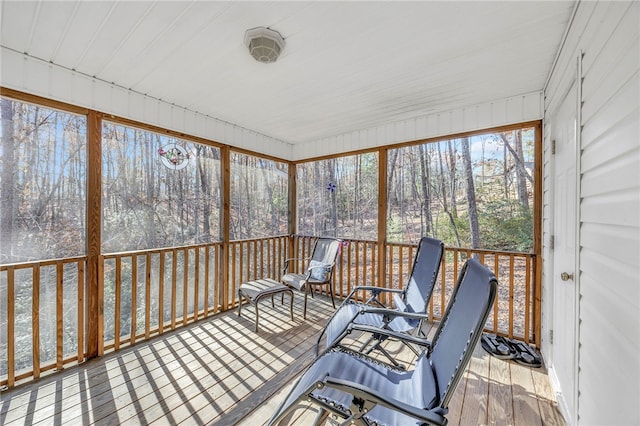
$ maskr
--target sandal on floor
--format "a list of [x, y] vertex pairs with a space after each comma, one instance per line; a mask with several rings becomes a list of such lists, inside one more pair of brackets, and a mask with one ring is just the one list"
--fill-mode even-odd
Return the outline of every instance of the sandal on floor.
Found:
[[508, 343], [516, 353], [516, 356], [512, 359], [519, 364], [531, 367], [538, 368], [542, 366], [542, 360], [540, 356], [536, 351], [536, 350], [529, 345], [523, 342], [512, 339], [508, 339]]
[[482, 347], [489, 353], [497, 358], [505, 360], [512, 359], [517, 355], [517, 352], [509, 343], [504, 337], [493, 334], [487, 334], [482, 334], [481, 343]]

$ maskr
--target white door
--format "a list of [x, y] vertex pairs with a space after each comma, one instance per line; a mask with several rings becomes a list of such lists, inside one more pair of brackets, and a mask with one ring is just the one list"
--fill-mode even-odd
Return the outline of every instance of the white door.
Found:
[[554, 226], [553, 276], [551, 281], [553, 288], [553, 320], [552, 366], [560, 388], [562, 401], [558, 401], [565, 409], [571, 423], [575, 423], [577, 386], [576, 369], [577, 322], [576, 293], [576, 261], [577, 186], [576, 164], [577, 122], [577, 91], [575, 82], [565, 98], [552, 116], [551, 139], [555, 141], [555, 154], [553, 158]]

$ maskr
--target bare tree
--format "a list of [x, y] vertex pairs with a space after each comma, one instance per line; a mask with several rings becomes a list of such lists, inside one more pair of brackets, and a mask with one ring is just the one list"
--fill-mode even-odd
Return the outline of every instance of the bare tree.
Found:
[[477, 208], [474, 182], [470, 152], [470, 143], [469, 138], [463, 138], [461, 141], [464, 167], [467, 190], [467, 196], [469, 220], [471, 237], [471, 242], [472, 248], [479, 248], [480, 246], [479, 226]]
[[2, 126], [2, 162], [0, 196], [0, 262], [11, 262], [13, 246], [13, 218], [15, 217], [16, 205], [14, 196], [15, 176], [15, 154], [13, 110], [13, 102], [5, 98], [0, 98]]
[[429, 168], [430, 161], [426, 145], [421, 144], [417, 147], [419, 148], [421, 176], [421, 187], [423, 199], [423, 210], [425, 221], [424, 235], [431, 235], [432, 230], [433, 220], [431, 209], [430, 177], [430, 166]]
[[456, 142], [452, 140], [448, 140], [447, 142], [449, 157], [448, 165], [449, 169], [450, 194], [451, 212], [452, 217], [456, 219], [458, 218], [457, 207], [456, 193], [457, 187], [457, 153], [455, 143]]
[[454, 217], [448, 207], [446, 189], [447, 187], [445, 179], [445, 173], [443, 163], [441, 144], [439, 143], [437, 144], [438, 150], [438, 156], [440, 168], [440, 173], [441, 202], [445, 213], [449, 219], [450, 223], [455, 235], [458, 247], [461, 243], [461, 242], [457, 226]]
[[524, 209], [528, 209], [529, 205], [527, 187], [527, 181], [533, 184], [533, 178], [527, 171], [525, 166], [522, 142], [522, 135], [521, 130], [513, 131], [514, 137], [514, 141], [515, 149], [510, 143], [505, 133], [500, 133], [499, 136], [504, 145], [510, 152], [515, 163], [517, 188], [519, 201]]
[[[393, 194], [392, 188], [393, 188], [394, 179], [396, 168], [397, 161], [400, 149], [394, 149], [390, 150], [390, 156], [388, 160], [388, 164], [387, 189], [387, 196], [388, 202], [390, 206], [397, 203], [398, 199], [397, 195]], [[391, 208], [388, 210], [392, 210], [392, 206]], [[394, 196], [392, 199], [392, 194]]]
[[145, 151], [144, 159], [145, 185], [144, 183], [145, 193], [145, 201], [144, 206], [147, 218], [146, 219], [147, 226], [144, 227], [147, 234], [147, 247], [155, 247], [157, 243], [156, 231], [156, 227], [153, 226], [155, 215], [155, 209], [154, 202], [155, 198], [154, 189], [155, 176], [154, 175], [155, 167], [152, 167], [153, 159], [157, 152], [151, 147], [152, 143], [152, 134], [147, 132], [143, 133], [143, 147]]
[[269, 208], [271, 225], [270, 228], [276, 230], [279, 228], [277, 209], [275, 202], [274, 191], [273, 185], [270, 183], [270, 179], [268, 171], [268, 162], [262, 159], [258, 159], [259, 168], [261, 169], [263, 179], [265, 184], [264, 187], [267, 193], [267, 199], [269, 203]]
[[506, 200], [510, 200], [510, 193], [509, 189], [510, 185], [509, 183], [510, 179], [510, 172], [509, 174], [510, 169], [508, 166], [508, 158], [509, 160], [507, 145], [506, 143], [503, 143], [503, 172], [504, 196]]
[[529, 209], [528, 197], [526, 181], [526, 171], [524, 165], [524, 157], [522, 143], [521, 130], [513, 131], [515, 148], [517, 158], [516, 161], [516, 178], [519, 201], [525, 210]]
[[[317, 218], [319, 213], [322, 209], [321, 202], [322, 204], [322, 199], [319, 194], [315, 194], [312, 196], [313, 202], [312, 201], [313, 223], [313, 235], [318, 235], [319, 232], [323, 231], [320, 226], [317, 222]], [[313, 171], [314, 175], [313, 182], [322, 182], [321, 177], [320, 162], [315, 162], [313, 166]]]

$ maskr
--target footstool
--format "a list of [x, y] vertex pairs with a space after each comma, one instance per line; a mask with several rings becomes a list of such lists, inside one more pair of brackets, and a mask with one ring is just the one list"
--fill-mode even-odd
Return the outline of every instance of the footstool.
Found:
[[258, 332], [259, 311], [258, 306], [259, 301], [264, 297], [270, 295], [273, 308], [274, 306], [273, 296], [277, 294], [289, 293], [290, 297], [290, 307], [291, 319], [293, 322], [293, 293], [292, 289], [274, 280], [266, 278], [247, 282], [240, 285], [238, 289], [239, 304], [238, 309], [238, 315], [241, 316], [242, 302], [243, 298], [253, 305], [255, 308], [255, 331]]

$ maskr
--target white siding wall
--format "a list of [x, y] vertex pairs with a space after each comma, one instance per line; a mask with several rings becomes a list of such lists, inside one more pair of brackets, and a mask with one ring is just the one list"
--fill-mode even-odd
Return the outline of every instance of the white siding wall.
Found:
[[5, 87], [63, 102], [92, 109], [187, 134], [285, 159], [290, 159], [292, 147], [290, 144], [232, 124], [138, 93], [89, 77], [7, 49], [2, 48], [1, 54], [0, 84]]
[[345, 152], [374, 148], [381, 146], [436, 137], [541, 119], [543, 115], [543, 104], [542, 91], [530, 93], [511, 97], [462, 108], [440, 112], [407, 120], [384, 124], [376, 127], [357, 131], [311, 142], [293, 145], [293, 160], [298, 160]]
[[[575, 65], [580, 49], [583, 53], [582, 70], [581, 150], [579, 287], [580, 291], [579, 322], [578, 423], [587, 425], [640, 424], [640, 153], [640, 2], [581, 2], [558, 61], [545, 92], [545, 114], [552, 112], [563, 97], [575, 73]], [[548, 237], [551, 232], [551, 201], [549, 177], [550, 143], [547, 136], [544, 141], [544, 235], [543, 314], [551, 311], [549, 298], [545, 296], [553, 285], [549, 260], [552, 256], [548, 246]], [[543, 352], [549, 350], [548, 330], [550, 320], [543, 316]]]

